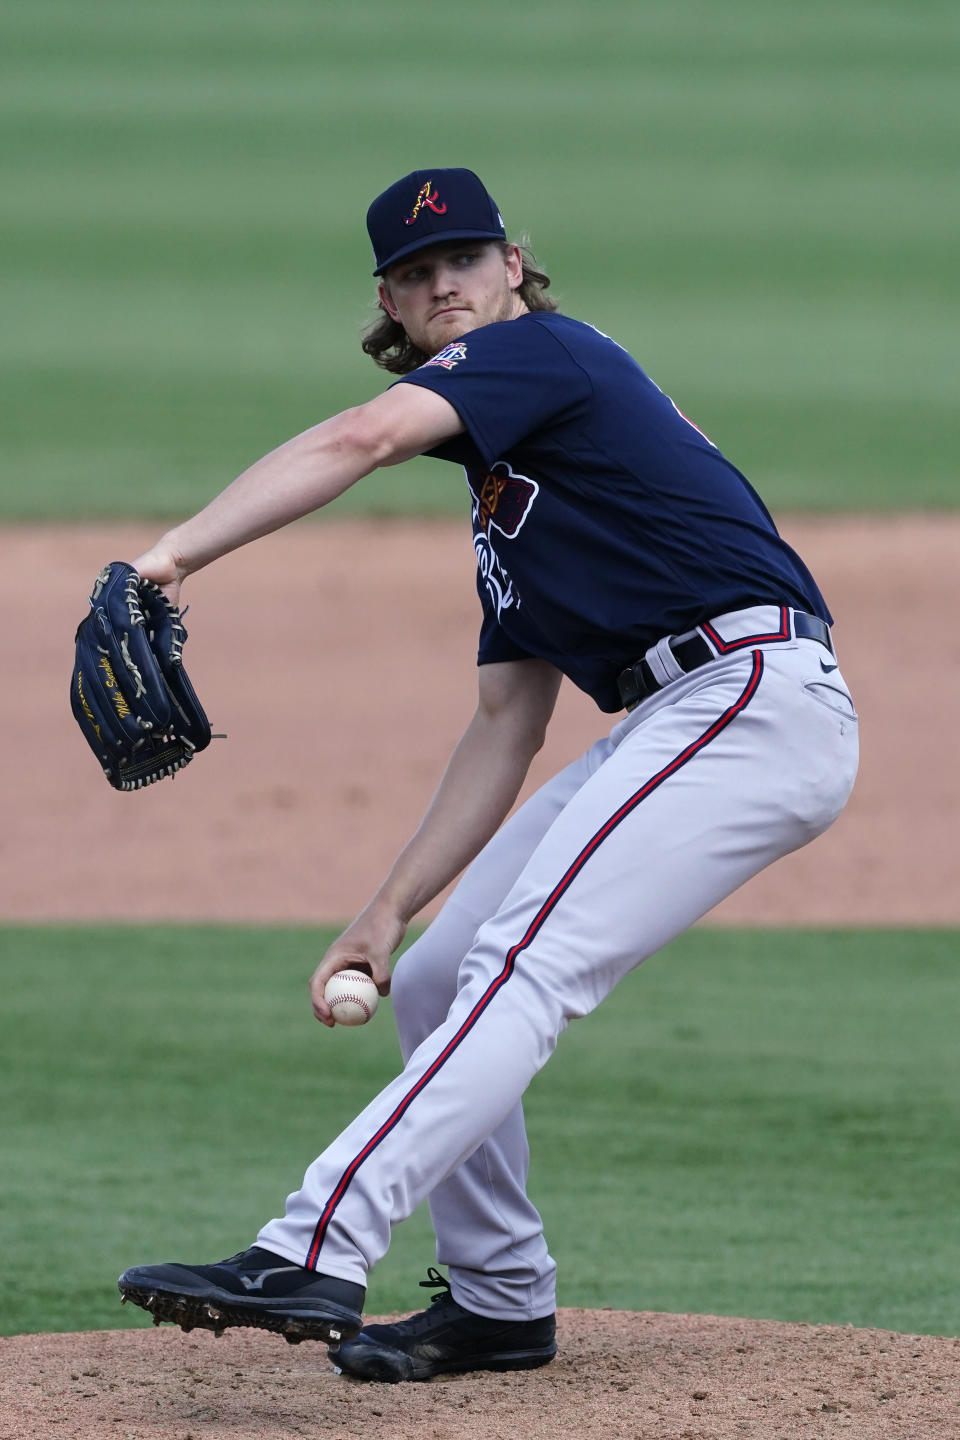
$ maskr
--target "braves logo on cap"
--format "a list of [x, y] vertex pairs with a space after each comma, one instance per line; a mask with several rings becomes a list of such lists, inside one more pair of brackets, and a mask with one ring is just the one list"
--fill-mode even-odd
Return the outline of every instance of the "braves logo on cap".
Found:
[[538, 483], [513, 471], [507, 462], [497, 462], [480, 481], [478, 491], [472, 478], [469, 484], [475, 500], [474, 508], [475, 518], [480, 528], [486, 533], [492, 527], [508, 538], [516, 538], [539, 491]]
[[420, 188], [411, 214], [404, 219], [404, 224], [409, 226], [415, 223], [424, 204], [437, 215], [446, 214], [446, 204], [440, 201], [436, 189], [431, 195], [431, 188], [433, 183], [431, 178]]

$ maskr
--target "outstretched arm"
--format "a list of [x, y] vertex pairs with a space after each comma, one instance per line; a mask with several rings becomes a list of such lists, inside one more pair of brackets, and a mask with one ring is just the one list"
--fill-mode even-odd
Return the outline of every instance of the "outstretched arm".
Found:
[[416, 385], [397, 385], [366, 404], [343, 412], [296, 436], [252, 465], [195, 516], [165, 533], [155, 545], [132, 563], [141, 575], [161, 585], [174, 603], [178, 603], [180, 583], [189, 575], [223, 555], [329, 503], [374, 469], [399, 463], [425, 451], [462, 431], [463, 425], [455, 409], [444, 398]]
[[323, 1024], [334, 1024], [322, 993], [328, 979], [338, 970], [358, 965], [369, 969], [382, 995], [389, 991], [389, 958], [402, 940], [409, 920], [472, 860], [493, 835], [515, 801], [534, 755], [541, 748], [561, 682], [561, 673], [546, 661], [524, 660], [482, 666], [479, 671], [479, 692], [476, 713], [454, 750], [439, 787], [417, 831], [399, 855], [385, 881], [365, 909], [331, 947], [311, 979], [310, 990], [314, 1014]]

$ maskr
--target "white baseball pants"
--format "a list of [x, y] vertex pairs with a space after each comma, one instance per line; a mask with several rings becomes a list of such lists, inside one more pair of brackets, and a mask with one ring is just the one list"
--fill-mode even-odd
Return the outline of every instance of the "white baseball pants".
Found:
[[[543, 787], [507, 821], [466, 872], [434, 922], [396, 965], [392, 991], [405, 1068], [309, 1166], [301, 1189], [288, 1197], [285, 1215], [262, 1228], [257, 1243], [301, 1265], [360, 1284], [388, 1247], [391, 1228], [428, 1196], [440, 1262], [448, 1265], [454, 1298], [474, 1313], [505, 1319], [539, 1318], [555, 1309], [555, 1264], [548, 1252], [539, 1215], [525, 1193], [529, 1156], [520, 1099], [569, 1022], [594, 1010], [621, 978], [761, 869], [822, 833], [840, 813], [852, 788], [858, 762], [858, 723], [852, 700], [828, 649], [802, 638], [735, 650], [686, 676], [662, 643], [647, 655], [667, 684]], [[712, 622], [724, 639], [769, 633], [771, 607], [759, 607]]]

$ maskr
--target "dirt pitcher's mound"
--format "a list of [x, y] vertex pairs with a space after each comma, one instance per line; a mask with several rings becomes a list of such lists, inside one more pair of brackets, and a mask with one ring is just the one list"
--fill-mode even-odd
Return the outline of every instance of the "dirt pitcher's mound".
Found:
[[186, 1336], [173, 1329], [0, 1338], [0, 1440], [105, 1440], [276, 1440], [299, 1435], [318, 1440], [355, 1434], [379, 1440], [462, 1440], [696, 1440], [801, 1440], [843, 1432], [860, 1440], [943, 1440], [960, 1435], [960, 1340], [844, 1328], [662, 1314], [567, 1310], [559, 1314], [560, 1353], [552, 1365], [534, 1372], [440, 1377], [425, 1384], [366, 1384], [335, 1375], [321, 1346], [286, 1347], [274, 1336], [232, 1330], [218, 1342], [208, 1335]]

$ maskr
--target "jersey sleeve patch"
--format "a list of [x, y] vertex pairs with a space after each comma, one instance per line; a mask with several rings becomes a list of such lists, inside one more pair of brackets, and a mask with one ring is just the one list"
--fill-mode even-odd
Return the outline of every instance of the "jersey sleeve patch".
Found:
[[448, 371], [453, 369], [458, 363], [467, 357], [467, 345], [462, 342], [454, 342], [447, 346], [426, 362], [423, 368], [438, 367]]

